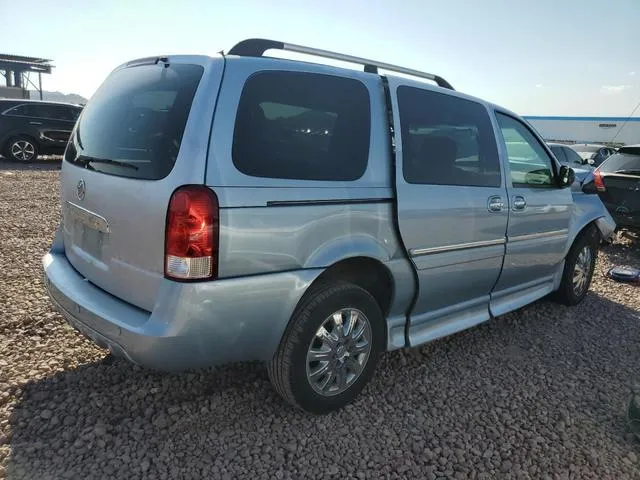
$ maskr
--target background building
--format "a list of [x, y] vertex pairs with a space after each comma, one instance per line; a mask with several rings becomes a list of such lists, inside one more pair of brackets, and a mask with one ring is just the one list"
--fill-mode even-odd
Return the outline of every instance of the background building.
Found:
[[624, 144], [640, 144], [640, 117], [573, 117], [551, 116], [525, 116], [524, 118], [538, 131], [545, 140], [562, 142], [579, 143]]
[[42, 73], [50, 74], [53, 67], [51, 60], [34, 57], [30, 57], [4, 54], [0, 54], [0, 98], [30, 98], [29, 88], [35, 89], [40, 99], [42, 99]]

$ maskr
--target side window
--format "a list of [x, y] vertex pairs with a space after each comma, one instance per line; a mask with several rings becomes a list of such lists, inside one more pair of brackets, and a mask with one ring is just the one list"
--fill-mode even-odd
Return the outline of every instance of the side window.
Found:
[[496, 116], [506, 148], [511, 174], [511, 179], [514, 186], [539, 187], [551, 187], [555, 186], [552, 160], [542, 145], [526, 126], [515, 118], [496, 112]]
[[58, 118], [56, 109], [57, 107], [51, 105], [35, 104], [29, 104], [29, 116], [45, 119], [56, 119]]
[[583, 163], [583, 161], [579, 154], [578, 154], [572, 149], [568, 147], [565, 147], [564, 150], [568, 160], [568, 163], [572, 165], [581, 166]]
[[76, 110], [71, 107], [65, 106], [55, 106], [52, 108], [52, 112], [54, 115], [53, 119], [66, 121], [69, 122], [73, 122], [77, 119], [77, 115], [74, 114], [74, 110]]
[[29, 105], [25, 104], [14, 107], [5, 114], [8, 116], [30, 116], [29, 113]]
[[567, 162], [567, 159], [565, 155], [565, 150], [563, 147], [559, 146], [550, 146], [550, 148], [553, 153], [556, 157], [559, 162], [563, 163]]
[[489, 187], [499, 187], [501, 183], [500, 167], [495, 138], [488, 113], [483, 105], [472, 101], [428, 90], [405, 86], [401, 86], [397, 89], [403, 150], [403, 176], [408, 183]]
[[80, 108], [74, 107], [69, 107], [70, 116], [72, 121], [75, 122], [76, 122], [82, 110]]
[[328, 75], [279, 71], [265, 71], [254, 74], [245, 82], [240, 100], [234, 130], [232, 154], [233, 162], [237, 169], [244, 174], [259, 177], [307, 180], [350, 181], [360, 178], [366, 170], [369, 152], [370, 134], [370, 105], [369, 94], [364, 84], [356, 80]]

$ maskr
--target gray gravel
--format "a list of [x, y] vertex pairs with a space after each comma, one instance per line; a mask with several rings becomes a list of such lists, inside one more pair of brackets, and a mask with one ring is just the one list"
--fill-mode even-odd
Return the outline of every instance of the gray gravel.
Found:
[[614, 283], [602, 276], [611, 261], [640, 266], [640, 240], [623, 237], [601, 254], [592, 291], [580, 307], [566, 308], [545, 300], [474, 329], [418, 349], [385, 354], [373, 381], [356, 402], [339, 412], [319, 418], [306, 415], [283, 404], [270, 387], [264, 368], [258, 364], [240, 364], [201, 372], [170, 375], [159, 375], [110, 357], [72, 330], [50, 306], [41, 281], [40, 258], [50, 244], [59, 216], [57, 167], [46, 162], [27, 169], [0, 163], [0, 457], [0, 476], [13, 479], [88, 478], [277, 478], [484, 478], [603, 479], [640, 478], [640, 446], [625, 431], [625, 408], [631, 383], [640, 380], [640, 287]]

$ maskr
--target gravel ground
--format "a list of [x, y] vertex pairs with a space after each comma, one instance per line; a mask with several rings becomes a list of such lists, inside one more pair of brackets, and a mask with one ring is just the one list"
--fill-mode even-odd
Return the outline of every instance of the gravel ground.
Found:
[[239, 364], [202, 372], [168, 375], [153, 373], [111, 357], [71, 329], [52, 308], [42, 288], [40, 258], [50, 245], [59, 215], [57, 166], [48, 162], [24, 168], [8, 164], [0, 165], [0, 454], [0, 477], [15, 479], [84, 478], [293, 478], [484, 478], [603, 479], [640, 478], [640, 447], [625, 430], [625, 409], [631, 383], [639, 381], [640, 287], [614, 283], [603, 276], [611, 262], [640, 266], [640, 239], [623, 237], [601, 253], [592, 290], [580, 307], [566, 308], [545, 300], [476, 328], [418, 349], [385, 354], [372, 382], [354, 404], [329, 416], [313, 417], [291, 409], [274, 394], [261, 364]]

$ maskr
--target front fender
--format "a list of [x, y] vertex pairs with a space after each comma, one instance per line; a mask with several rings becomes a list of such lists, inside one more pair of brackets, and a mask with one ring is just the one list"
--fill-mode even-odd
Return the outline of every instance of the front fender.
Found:
[[570, 222], [568, 238], [565, 254], [566, 255], [573, 244], [578, 234], [589, 224], [594, 222], [604, 240], [609, 241], [616, 227], [615, 222], [598, 196], [591, 194], [585, 194], [581, 192], [573, 192], [573, 199], [574, 206]]

